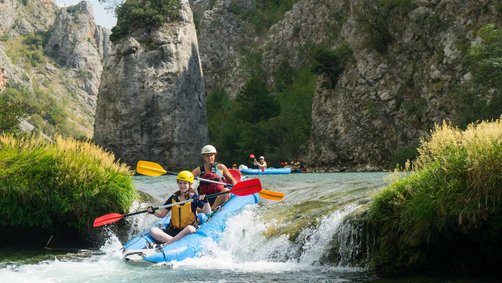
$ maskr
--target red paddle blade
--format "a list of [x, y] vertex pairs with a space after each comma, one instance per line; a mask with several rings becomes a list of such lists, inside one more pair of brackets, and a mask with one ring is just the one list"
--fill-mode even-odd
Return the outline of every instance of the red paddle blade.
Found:
[[240, 182], [234, 185], [234, 186], [229, 192], [234, 194], [238, 196], [244, 196], [260, 192], [262, 189], [261, 183], [259, 179], [255, 178], [251, 179]]
[[249, 157], [253, 159], [255, 158], [254, 154], [250, 154]]
[[237, 169], [229, 169], [230, 172], [233, 178], [238, 182], [240, 182], [242, 177], [242, 176], [239, 170]]
[[105, 225], [111, 223], [115, 222], [125, 217], [121, 214], [115, 213], [111, 213], [99, 217], [94, 220], [94, 222], [93, 227], [97, 227]]

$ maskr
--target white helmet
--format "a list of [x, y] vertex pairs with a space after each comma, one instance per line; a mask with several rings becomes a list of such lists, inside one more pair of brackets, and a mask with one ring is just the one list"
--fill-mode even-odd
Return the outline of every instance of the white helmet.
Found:
[[259, 158], [260, 160], [264, 160], [264, 156], [260, 156]]
[[201, 152], [202, 156], [204, 154], [214, 153], [215, 155], [217, 152], [215, 147], [211, 145], [207, 145], [202, 148]]

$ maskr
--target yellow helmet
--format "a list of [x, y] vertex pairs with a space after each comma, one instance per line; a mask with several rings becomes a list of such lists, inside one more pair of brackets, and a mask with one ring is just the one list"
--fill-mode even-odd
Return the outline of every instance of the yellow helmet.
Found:
[[182, 171], [177, 175], [176, 180], [180, 180], [190, 182], [188, 183], [193, 184], [194, 180], [194, 175], [189, 171], [188, 171], [184, 170], [186, 171]]

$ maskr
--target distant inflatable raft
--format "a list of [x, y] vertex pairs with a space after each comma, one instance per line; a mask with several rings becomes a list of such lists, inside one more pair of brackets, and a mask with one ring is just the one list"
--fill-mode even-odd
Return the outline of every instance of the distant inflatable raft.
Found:
[[290, 174], [291, 172], [291, 168], [268, 168], [262, 171], [261, 169], [255, 169], [245, 168], [241, 168], [240, 171], [241, 173], [254, 175], [269, 174]]

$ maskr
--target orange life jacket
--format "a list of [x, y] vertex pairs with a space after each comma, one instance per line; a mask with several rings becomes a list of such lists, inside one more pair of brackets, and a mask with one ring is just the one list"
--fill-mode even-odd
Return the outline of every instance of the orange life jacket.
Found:
[[[176, 205], [172, 207], [171, 212], [171, 226], [177, 229], [182, 229], [189, 225], [190, 225], [194, 224], [196, 220], [196, 216], [192, 210], [192, 202], [188, 202], [181, 205]], [[172, 201], [172, 202], [175, 203], [177, 202], [174, 197]]]

